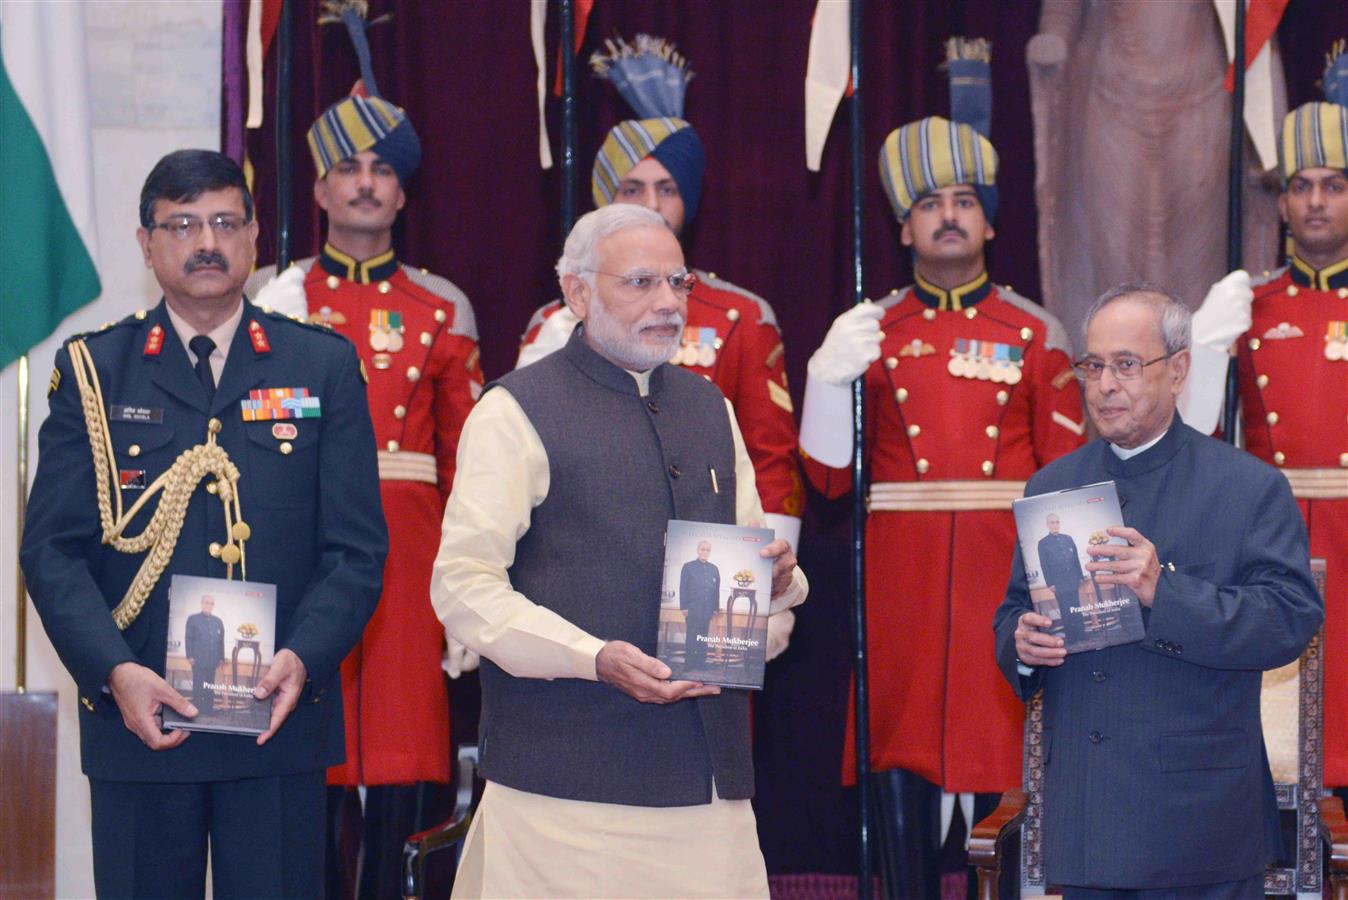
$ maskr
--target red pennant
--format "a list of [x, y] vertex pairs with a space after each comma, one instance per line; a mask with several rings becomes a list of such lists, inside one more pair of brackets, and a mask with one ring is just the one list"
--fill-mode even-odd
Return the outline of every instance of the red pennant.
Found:
[[[1249, 0], [1245, 22], [1245, 68], [1248, 69], [1264, 46], [1276, 32], [1280, 20], [1288, 4], [1288, 0]], [[1234, 61], [1228, 65], [1224, 82], [1224, 89], [1229, 93], [1234, 92]]]
[[[574, 43], [573, 54], [579, 52], [583, 44], [587, 28], [588, 19], [593, 8], [594, 0], [575, 0], [574, 8]], [[562, 59], [560, 45], [558, 51], [555, 82], [553, 90], [554, 96], [562, 97]]]

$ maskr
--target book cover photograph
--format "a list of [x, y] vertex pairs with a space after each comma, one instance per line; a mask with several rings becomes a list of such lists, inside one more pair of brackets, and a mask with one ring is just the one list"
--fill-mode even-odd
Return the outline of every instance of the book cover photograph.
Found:
[[1012, 503], [1030, 596], [1036, 612], [1053, 620], [1053, 626], [1041, 630], [1063, 637], [1068, 654], [1139, 641], [1145, 636], [1139, 599], [1127, 586], [1100, 583], [1084, 567], [1092, 558], [1085, 548], [1105, 544], [1126, 545], [1124, 539], [1110, 536], [1106, 529], [1124, 525], [1115, 484], [1111, 481], [1020, 499]]
[[667, 530], [657, 654], [672, 670], [671, 680], [691, 680], [725, 687], [762, 689], [766, 663], [767, 629], [772, 580], [772, 561], [758, 555], [774, 538], [773, 530], [671, 519]]
[[268, 729], [273, 699], [257, 700], [252, 692], [272, 664], [276, 624], [276, 588], [272, 584], [174, 574], [171, 581], [165, 681], [197, 707], [198, 715], [190, 720], [164, 705], [164, 728], [258, 735]]

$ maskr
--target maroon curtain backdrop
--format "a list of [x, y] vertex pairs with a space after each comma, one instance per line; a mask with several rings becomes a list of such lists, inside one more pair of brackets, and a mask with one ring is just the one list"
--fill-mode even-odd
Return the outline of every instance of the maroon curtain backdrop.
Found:
[[[590, 76], [584, 60], [607, 37], [647, 32], [671, 38], [695, 71], [684, 112], [701, 134], [709, 159], [701, 212], [685, 241], [689, 261], [766, 296], [781, 320], [798, 404], [807, 360], [835, 315], [851, 301], [846, 101], [840, 108], [818, 173], [806, 172], [803, 145], [803, 81], [814, 0], [596, 0], [581, 56], [578, 209], [589, 210], [589, 166], [608, 127], [631, 114], [611, 86]], [[371, 17], [392, 11], [394, 20], [369, 32], [375, 70], [384, 96], [406, 108], [420, 135], [425, 154], [395, 239], [402, 259], [451, 278], [468, 293], [478, 315], [484, 368], [489, 378], [508, 371], [530, 313], [557, 293], [551, 267], [560, 249], [559, 172], [538, 167], [534, 67], [527, 0], [460, 0], [451, 4], [370, 0]], [[873, 296], [910, 282], [910, 265], [879, 184], [875, 159], [889, 130], [926, 114], [948, 115], [948, 88], [940, 64], [945, 37], [956, 34], [987, 37], [993, 42], [993, 139], [1001, 158], [1001, 207], [989, 263], [993, 278], [1033, 297], [1038, 294], [1032, 143], [1024, 49], [1038, 22], [1038, 0], [867, 0], [865, 15], [865, 287]], [[849, 507], [811, 498], [801, 556], [813, 583], [811, 601], [801, 609], [791, 652], [769, 669], [768, 688], [755, 704], [760, 826], [771, 872], [851, 871], [856, 837], [849, 795], [837, 786], [849, 668], [846, 525]], [[315, 25], [320, 0], [297, 0], [293, 99], [295, 162], [292, 258], [313, 254], [321, 243], [321, 222], [311, 197], [312, 169], [303, 134], [322, 108], [349, 92], [359, 70], [343, 27]], [[1293, 0], [1280, 31], [1293, 103], [1312, 98], [1328, 40], [1348, 30], [1348, 5], [1338, 0]], [[255, 167], [263, 263], [274, 258], [274, 136], [270, 114], [262, 129], [248, 133], [248, 153]], [[556, 60], [556, 3], [549, 8], [547, 82], [551, 86]], [[463, 714], [471, 685], [458, 685], [455, 739], [471, 739]], [[559, 157], [560, 102], [551, 97], [547, 110], [555, 157]], [[267, 59], [267, 110], [274, 104], [275, 52]], [[1005, 578], [1001, 562], [988, 577]]]

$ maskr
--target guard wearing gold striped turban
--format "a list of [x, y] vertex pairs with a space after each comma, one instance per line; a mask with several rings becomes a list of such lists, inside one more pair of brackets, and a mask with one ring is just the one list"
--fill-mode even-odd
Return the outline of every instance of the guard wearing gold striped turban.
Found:
[[895, 215], [901, 222], [906, 221], [917, 199], [943, 188], [964, 184], [974, 186], [988, 221], [995, 220], [997, 201], [996, 179], [998, 156], [991, 143], [969, 125], [933, 116], [903, 126], [888, 134], [881, 149], [879, 163], [882, 184]]
[[[334, 894], [397, 894], [403, 837], [434, 823], [427, 818], [450, 775], [450, 704], [441, 662], [447, 640], [430, 604], [428, 588], [444, 503], [453, 483], [459, 433], [483, 386], [474, 313], [464, 293], [448, 280], [397, 258], [392, 233], [421, 153], [416, 133], [403, 110], [378, 94], [358, 6], [328, 4], [328, 18], [346, 23], [360, 60], [363, 87], [324, 111], [307, 133], [316, 171], [313, 197], [326, 214], [326, 241], [319, 256], [301, 260], [257, 293], [258, 302], [293, 310], [351, 339], [369, 376], [366, 391], [377, 442], [381, 498], [389, 529], [389, 558], [378, 608], [358, 646], [343, 662], [341, 670], [345, 701], [346, 763], [328, 770], [329, 805], [349, 821], [362, 815], [355, 788], [365, 788], [361, 845], [329, 856], [329, 875]], [[356, 830], [336, 815], [329, 820], [329, 847], [339, 847], [339, 834]], [[343, 883], [360, 855], [361, 887]], [[276, 271], [271, 267], [256, 272], [248, 287], [264, 284]]]
[[[796, 461], [797, 436], [791, 395], [787, 386], [784, 348], [775, 315], [768, 303], [751, 292], [703, 271], [694, 270], [699, 280], [689, 297], [683, 344], [671, 361], [712, 379], [733, 404], [752, 460], [769, 527], [797, 546], [805, 492]], [[611, 81], [640, 118], [622, 121], [608, 133], [594, 161], [591, 195], [597, 208], [616, 203], [637, 203], [659, 212], [677, 235], [698, 213], [706, 158], [694, 126], [682, 118], [686, 83], [691, 76], [685, 60], [666, 40], [640, 34], [631, 44], [619, 38], [591, 58], [591, 66], [599, 76]], [[577, 320], [558, 299], [536, 311], [525, 332], [519, 365], [537, 360], [564, 344]], [[784, 649], [792, 613], [770, 619], [769, 656]]]
[[[949, 49], [952, 87], [952, 121], [932, 115], [889, 133], [878, 156], [884, 189], [901, 224], [900, 241], [913, 252], [915, 282], [874, 303], [861, 303], [839, 317], [809, 363], [800, 443], [807, 477], [826, 496], [837, 499], [851, 490], [852, 382], [863, 378], [871, 411], [865, 445], [871, 476], [866, 541], [871, 751], [886, 896], [939, 896], [940, 848], [959, 805], [967, 828], [993, 809], [1000, 792], [1020, 785], [1023, 707], [997, 669], [990, 619], [1002, 599], [1002, 585], [992, 572], [1015, 552], [1015, 527], [1009, 508], [1035, 470], [1083, 443], [1084, 420], [1066, 332], [1041, 306], [989, 280], [984, 250], [995, 233], [997, 153], [971, 122], [970, 104], [989, 117], [990, 98], [965, 89], [987, 83], [989, 49], [985, 41], [952, 39]], [[849, 722], [844, 778], [852, 782], [854, 712]]]
[[[1256, 282], [1249, 329], [1238, 343], [1242, 417], [1247, 450], [1279, 468], [1287, 475], [1308, 524], [1311, 557], [1327, 559], [1325, 591], [1325, 642], [1328, 647], [1348, 647], [1348, 443], [1348, 195], [1348, 58], [1341, 39], [1330, 55], [1322, 82], [1328, 102], [1308, 102], [1285, 116], [1279, 139], [1279, 171], [1285, 186], [1278, 204], [1292, 243], [1289, 264]], [[1344, 797], [1348, 786], [1348, 656], [1330, 653], [1325, 656], [1323, 781]]]

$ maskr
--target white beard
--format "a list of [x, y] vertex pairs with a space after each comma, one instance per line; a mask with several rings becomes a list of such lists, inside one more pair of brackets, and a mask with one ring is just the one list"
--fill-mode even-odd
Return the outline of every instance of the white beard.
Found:
[[[634, 371], [646, 371], [669, 360], [680, 346], [685, 319], [677, 315], [663, 317], [653, 316], [632, 326], [625, 326], [609, 313], [604, 304], [595, 295], [585, 322], [586, 333], [593, 346], [605, 357], [624, 368]], [[673, 337], [656, 341], [642, 336], [641, 329], [662, 324], [678, 326]]]

